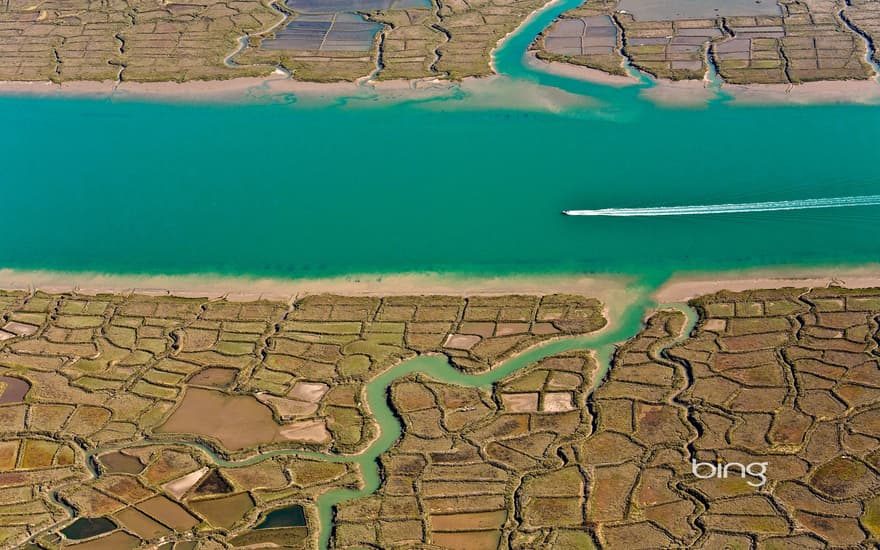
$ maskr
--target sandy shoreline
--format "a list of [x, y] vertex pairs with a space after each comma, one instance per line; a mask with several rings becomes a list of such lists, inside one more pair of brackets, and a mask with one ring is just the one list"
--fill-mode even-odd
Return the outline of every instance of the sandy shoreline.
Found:
[[797, 105], [831, 104], [840, 103], [863, 104], [880, 104], [880, 84], [876, 79], [865, 80], [821, 81], [804, 83], [795, 85], [777, 84], [754, 84], [744, 85], [722, 84], [721, 91], [732, 96], [734, 103], [752, 105], [792, 104]]
[[[720, 93], [731, 96], [733, 103], [745, 105], [776, 105], [780, 104], [813, 105], [844, 103], [859, 104], [880, 104], [880, 82], [874, 79], [864, 80], [841, 80], [808, 82], [794, 85], [786, 84], [750, 84], [744, 85], [723, 83], [716, 91], [709, 87], [707, 80], [682, 80], [654, 79], [655, 85], [643, 89], [640, 93], [644, 98], [661, 105], [673, 107], [696, 107], [703, 106]], [[638, 85], [640, 81], [634, 77], [614, 75], [602, 71], [568, 63], [543, 61], [537, 58], [536, 52], [531, 51], [526, 54], [526, 64], [533, 69], [556, 75], [592, 83], [614, 87]]]
[[[69, 292], [92, 295], [102, 293], [131, 293], [187, 297], [224, 298], [235, 301], [263, 299], [286, 300], [302, 295], [325, 293], [358, 296], [383, 296], [437, 294], [446, 295], [493, 295], [514, 293], [537, 295], [557, 293], [575, 294], [598, 298], [610, 307], [612, 315], [620, 313], [621, 307], [632, 302], [644, 290], [636, 279], [622, 275], [576, 274], [486, 276], [437, 273], [367, 274], [322, 278], [295, 279], [225, 276], [212, 274], [198, 275], [129, 275], [0, 269], [0, 290], [39, 290], [52, 293]], [[698, 296], [725, 290], [735, 291], [789, 287], [823, 287], [833, 284], [850, 288], [880, 287], [880, 264], [855, 267], [790, 267], [676, 274], [653, 291], [652, 298], [659, 304], [681, 303]]]
[[849, 288], [867, 288], [880, 287], [880, 265], [869, 265], [860, 267], [844, 268], [827, 267], [755, 269], [716, 273], [700, 273], [675, 275], [654, 292], [653, 297], [658, 303], [681, 303], [702, 295], [714, 293], [722, 290], [739, 291], [758, 289], [771, 289], [787, 287], [809, 288], [826, 287], [832, 284]]
[[274, 75], [267, 78], [241, 78], [219, 81], [207, 81], [140, 83], [92, 82], [76, 82], [57, 84], [46, 82], [18, 82], [0, 81], [0, 96], [113, 99], [118, 100], [138, 100], [188, 104], [219, 104], [249, 102], [289, 102], [289, 96], [293, 96], [298, 104], [315, 107], [336, 104], [341, 100], [352, 99], [361, 101], [346, 102], [346, 106], [352, 108], [368, 108], [408, 101], [421, 102], [427, 108], [447, 109], [445, 102], [434, 103], [430, 100], [443, 98], [454, 100], [455, 109], [474, 110], [505, 109], [551, 112], [560, 112], [568, 108], [593, 106], [592, 98], [567, 92], [561, 89], [541, 86], [537, 83], [500, 76], [470, 77], [457, 81], [434, 78], [411, 80], [387, 80], [356, 82], [319, 83], [298, 81], [282, 75]]
[[409, 295], [415, 294], [482, 295], [515, 293], [530, 294], [571, 293], [600, 298], [607, 303], [629, 300], [631, 281], [623, 277], [582, 275], [515, 275], [499, 277], [466, 276], [440, 273], [370, 274], [328, 278], [296, 279], [238, 277], [214, 275], [124, 275], [93, 273], [73, 273], [0, 269], [0, 288], [7, 290], [40, 290], [48, 292], [76, 292], [84, 294], [133, 292], [154, 295], [195, 296], [213, 298], [226, 296], [230, 300], [285, 299], [300, 295], [323, 293], [366, 296]]
[[705, 80], [687, 80], [677, 81], [657, 79], [654, 86], [645, 88], [640, 92], [643, 97], [659, 105], [671, 107], [686, 108], [697, 108], [707, 106], [709, 101], [717, 96], [717, 92], [709, 87], [709, 83]]
[[[475, 98], [486, 94], [488, 101], [475, 104], [492, 103], [502, 98], [492, 89], [496, 82], [506, 83], [507, 88], [520, 82], [498, 75], [476, 78], [467, 78], [460, 82], [438, 79], [322, 83], [299, 81], [278, 72], [266, 77], [245, 77], [226, 80], [174, 82], [152, 82], [78, 81], [62, 83], [23, 81], [0, 81], [0, 96], [17, 96], [134, 99], [179, 102], [235, 102], [244, 99], [269, 99], [291, 94], [308, 101], [332, 101], [340, 98], [377, 96], [384, 101], [402, 101], [412, 99], [425, 99], [452, 94], [459, 89], [470, 92]], [[720, 92], [731, 96], [733, 104], [754, 105], [792, 104], [797, 105], [846, 103], [861, 104], [880, 104], [880, 84], [875, 80], [849, 80], [810, 82], [796, 85], [774, 84], [735, 85], [722, 83]], [[696, 107], [705, 104], [717, 94], [703, 80], [673, 81], [660, 79], [655, 86], [643, 88], [641, 95], [650, 101], [672, 107]], [[539, 60], [534, 52], [527, 52], [525, 64], [535, 70], [611, 87], [637, 86], [640, 81], [634, 77], [614, 75], [582, 66]], [[551, 97], [554, 90], [566, 95], [562, 101], [552, 96], [553, 103], [576, 103], [567, 92], [548, 87], [539, 87]], [[534, 90], [526, 90], [527, 104], [541, 103], [533, 98]], [[526, 83], [537, 89], [537, 84]]]
[[641, 82], [637, 79], [631, 76], [614, 75], [603, 71], [579, 65], [539, 59], [536, 51], [528, 51], [526, 55], [526, 65], [535, 70], [555, 75], [613, 87], [620, 87], [636, 85]]
[[16, 96], [150, 99], [168, 101], [185, 101], [211, 102], [236, 101], [245, 98], [270, 97], [274, 95], [293, 94], [316, 98], [335, 98], [360, 95], [378, 91], [391, 97], [405, 93], [415, 94], [427, 90], [448, 89], [454, 84], [440, 81], [384, 81], [360, 85], [354, 82], [323, 83], [298, 81], [281, 74], [274, 74], [267, 77], [247, 77], [225, 80], [174, 82], [124, 82], [120, 84], [114, 81], [77, 81], [59, 84], [48, 82], [0, 81], [0, 95]]

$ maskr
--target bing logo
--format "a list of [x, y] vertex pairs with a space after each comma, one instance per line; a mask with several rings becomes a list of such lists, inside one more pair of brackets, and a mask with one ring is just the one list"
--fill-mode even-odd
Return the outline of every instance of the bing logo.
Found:
[[726, 479], [731, 475], [742, 477], [744, 479], [748, 476], [753, 478], [746, 483], [753, 487], [762, 487], [767, 481], [766, 472], [768, 463], [764, 462], [756, 462], [745, 464], [734, 462], [722, 463], [719, 458], [718, 463], [704, 462], [699, 462], [695, 459], [691, 459], [693, 475], [700, 479], [708, 479], [713, 478], [722, 479]]

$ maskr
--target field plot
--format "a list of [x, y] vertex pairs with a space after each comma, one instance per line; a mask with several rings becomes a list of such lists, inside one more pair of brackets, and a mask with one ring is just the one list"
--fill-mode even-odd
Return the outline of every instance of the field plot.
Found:
[[271, 50], [356, 51], [371, 51], [376, 35], [382, 28], [380, 24], [368, 22], [358, 14], [337, 13], [328, 15], [302, 15], [296, 18], [281, 31], [276, 34], [274, 39], [263, 41], [262, 47]]
[[629, 16], [621, 15], [620, 20], [626, 34], [626, 44], [624, 52], [636, 67], [661, 77], [673, 79], [702, 79], [707, 69], [705, 58], [709, 43], [724, 36], [717, 21], [700, 19], [683, 21], [659, 22], [638, 22]]
[[[805, 3], [784, 0], [778, 3], [752, 2], [697, 3], [693, 2], [608, 2], [588, 3], [565, 14], [539, 38], [534, 46], [540, 58], [588, 66], [619, 75], [625, 61], [656, 77], [672, 79], [702, 79], [708, 70], [707, 60], [714, 63], [718, 73], [725, 81], [737, 84], [760, 83], [793, 83], [820, 80], [865, 79], [873, 76], [873, 68], [866, 62], [867, 50], [866, 42], [880, 27], [874, 24], [878, 12], [870, 2], [851, 6], [840, 1]], [[596, 21], [600, 17], [610, 17], [620, 32], [619, 47], [610, 52], [571, 46], [576, 27], [571, 21]]]
[[778, 3], [770, 1], [736, 0], [620, 0], [617, 6], [617, 10], [632, 14], [637, 21], [665, 21], [707, 19], [718, 17], [747, 16], [780, 16], [780, 9]]
[[813, 12], [804, 3], [783, 4], [783, 16], [779, 18], [731, 18], [726, 22], [734, 37], [717, 44], [714, 50], [720, 75], [732, 83], [763, 82], [797, 82], [823, 80], [868, 78], [874, 73], [866, 61], [867, 50], [863, 39], [849, 29], [836, 13]]
[[294, 472], [306, 471], [321, 463], [290, 457], [280, 457], [241, 467], [215, 467], [210, 456], [189, 447], [169, 445], [148, 445], [113, 452], [115, 462], [122, 456], [141, 464], [141, 471], [121, 471], [104, 466], [109, 454], [99, 456], [101, 467], [97, 478], [79, 486], [63, 488], [59, 493], [60, 498], [74, 507], [83, 516], [62, 531], [66, 539], [75, 540], [87, 538], [91, 544], [102, 545], [114, 544], [121, 528], [137, 545], [141, 541], [178, 540], [177, 547], [201, 548], [228, 537], [231, 547], [246, 546], [260, 541], [267, 543], [276, 542], [287, 548], [308, 547], [309, 531], [307, 517], [301, 513], [299, 525], [255, 532], [248, 528], [262, 512], [294, 499], [307, 500], [328, 489], [327, 481], [341, 487], [356, 483], [356, 479], [345, 465], [339, 465], [331, 475], [312, 478], [310, 488], [287, 478]]
[[560, 60], [599, 69], [612, 74], [624, 74], [623, 59], [618, 52], [621, 46], [618, 29], [611, 17], [604, 15], [560, 19], [542, 38], [543, 49], [539, 54], [541, 58], [548, 60]]
[[[84, 469], [76, 457], [76, 450], [70, 445], [56, 442], [42, 436], [16, 437], [4, 434], [0, 439], [0, 545], [11, 546], [10, 542], [23, 539], [48, 528], [67, 517], [66, 511], [33, 489], [46, 484], [57, 485], [75, 482], [86, 477]], [[24, 408], [11, 405], [0, 406], [0, 430], [8, 434], [24, 430]]]
[[0, 13], [0, 80], [51, 80], [57, 82], [77, 80], [124, 80], [141, 81], [221, 79], [270, 73], [272, 68], [260, 67], [232, 68], [224, 64], [224, 59], [237, 48], [239, 38], [269, 27], [281, 18], [278, 14], [259, 1], [231, 2], [209, 1], [201, 4], [128, 2], [106, 3], [87, 0], [32, 2], [11, 0]]
[[363, 405], [365, 382], [401, 361], [421, 353], [444, 353], [462, 369], [483, 371], [530, 345], [558, 336], [591, 332], [605, 325], [600, 301], [568, 295], [471, 297], [437, 296], [370, 298], [316, 295], [289, 302], [236, 302], [189, 298], [0, 292], [0, 325], [8, 336], [0, 346], [0, 547], [14, 547], [31, 538], [43, 548], [115, 549], [171, 541], [181, 548], [275, 544], [289, 548], [310, 547], [315, 536], [316, 498], [331, 489], [363, 486], [358, 465], [283, 455], [240, 461], [266, 451], [310, 450], [357, 452], [364, 449], [377, 429]]
[[[369, 74], [378, 67], [378, 35], [385, 27], [380, 23], [366, 20], [360, 13], [339, 12], [319, 13], [308, 12], [295, 15], [279, 30], [264, 37], [255, 37], [249, 42], [249, 46], [237, 59], [237, 63], [268, 63], [286, 67], [297, 78], [316, 81], [354, 80]], [[305, 9], [318, 7], [306, 4]]]
[[[595, 300], [572, 296], [510, 296], [461, 298], [448, 296], [361, 298], [315, 296], [303, 299], [279, 326], [271, 341], [264, 362], [254, 369], [249, 384], [249, 389], [271, 393], [277, 397], [260, 399], [277, 410], [276, 414], [291, 419], [291, 426], [301, 426], [317, 434], [316, 422], [325, 423], [335, 448], [353, 452], [371, 438], [375, 427], [366, 417], [362, 401], [364, 382], [404, 359], [420, 353], [442, 352], [459, 368], [474, 371], [484, 371], [517, 351], [557, 335], [589, 333], [604, 325], [600, 304]], [[302, 383], [306, 377], [311, 385]]]
[[625, 75], [624, 63], [625, 59], [621, 53], [622, 43], [621, 30], [612, 15], [616, 4], [615, 0], [601, 0], [585, 3], [580, 7], [565, 13], [538, 37], [533, 47], [538, 58], [550, 61], [556, 61], [580, 65], [604, 71], [610, 74]]
[[267, 76], [280, 66], [289, 70], [295, 79], [324, 82], [351, 81], [370, 76], [380, 79], [460, 78], [492, 74], [488, 58], [496, 43], [546, 2], [542, 0], [487, 0], [444, 2], [429, 0], [288, 0], [283, 3], [269, 0], [211, 1], [198, 4], [167, 2], [157, 4], [134, 0], [112, 3], [85, 0], [33, 2], [10, 0], [0, 12], [0, 80], [37, 81], [175, 81], [227, 79], [246, 76]]
[[447, 73], [454, 78], [486, 75], [491, 73], [488, 63], [489, 54], [499, 40], [512, 31], [531, 13], [546, 4], [540, 0], [476, 0], [469, 2], [461, 1], [443, 2], [438, 12], [440, 19], [439, 25], [449, 34], [448, 40], [438, 48], [439, 59], [436, 65], [439, 71]]
[[[419, 0], [405, 0], [394, 2], [387, 0], [336, 0], [330, 3], [301, 0], [288, 0], [286, 6], [296, 14], [283, 30], [252, 38], [248, 49], [236, 59], [241, 63], [274, 63], [291, 69], [296, 77], [320, 81], [352, 80], [372, 74], [379, 79], [439, 77], [457, 79], [491, 74], [488, 56], [499, 40], [512, 30], [531, 13], [545, 3], [540, 0], [453, 2], [436, 3]], [[339, 26], [340, 17], [351, 27], [330, 44], [324, 38], [333, 38], [332, 28], [326, 26], [335, 19]], [[368, 32], [373, 32], [374, 39], [367, 45]], [[357, 13], [366, 15], [366, 21]]]
[[[484, 391], [435, 382], [421, 374], [392, 384], [391, 401], [405, 423], [404, 438], [380, 460], [386, 479], [378, 494], [339, 506], [333, 542], [339, 547], [411, 545], [429, 541], [448, 549], [498, 548], [517, 508], [515, 488], [522, 474], [555, 463], [554, 452], [563, 443], [584, 432], [588, 413], [583, 403], [595, 364], [588, 353], [579, 352], [550, 357], [500, 382], [496, 387], [501, 406]], [[572, 486], [563, 474], [554, 484], [545, 486], [570, 514], [561, 520], [577, 525], [581, 523], [583, 500], [581, 477], [576, 477]]]
[[[880, 430], [879, 291], [832, 288], [715, 293], [692, 301], [700, 320], [688, 335], [685, 315], [676, 309], [653, 312], [641, 332], [618, 348], [606, 377], [593, 389], [598, 366], [590, 350], [562, 352], [512, 373], [489, 388], [463, 387], [416, 373], [392, 382], [387, 396], [405, 428], [402, 436], [380, 459], [381, 485], [376, 494], [342, 503], [335, 510], [333, 548], [434, 545], [450, 549], [488, 548], [867, 547], [880, 543]], [[127, 295], [0, 293], [0, 317], [11, 337], [0, 343], [0, 544], [4, 547], [111, 549], [165, 544], [165, 549], [269, 546], [310, 549], [315, 544], [318, 496], [334, 489], [364, 486], [357, 464], [262, 452], [305, 449], [353, 453], [366, 449], [376, 429], [363, 403], [366, 382], [417, 353], [442, 353], [461, 369], [480, 373], [518, 352], [553, 337], [592, 332], [606, 324], [598, 300], [568, 295], [349, 297], [317, 294], [289, 302], [249, 302]], [[694, 475], [693, 460], [708, 464], [767, 464], [763, 483], [752, 473], [719, 478]]]
[[617, 30], [611, 18], [607, 16], [598, 16], [560, 20], [559, 24], [555, 26], [553, 32], [545, 36], [544, 40], [547, 50], [554, 54], [575, 56], [586, 55], [612, 55], [617, 45]]
[[[605, 381], [591, 394], [587, 394], [594, 367], [590, 355], [565, 354], [547, 359], [497, 383], [491, 393], [432, 381], [423, 375], [399, 381], [392, 386], [391, 400], [406, 425], [405, 436], [381, 459], [386, 478], [376, 495], [340, 505], [333, 541], [342, 548], [426, 543], [453, 549], [480, 548], [785, 548], [872, 547], [879, 542], [880, 476], [880, 373], [877, 338], [880, 291], [831, 288], [721, 293], [693, 301], [701, 317], [692, 335], [684, 335], [685, 317], [680, 311], [660, 311], [651, 316], [642, 332], [619, 349]], [[765, 482], [739, 468], [724, 478], [694, 475], [691, 459], [710, 464], [765, 464]]]

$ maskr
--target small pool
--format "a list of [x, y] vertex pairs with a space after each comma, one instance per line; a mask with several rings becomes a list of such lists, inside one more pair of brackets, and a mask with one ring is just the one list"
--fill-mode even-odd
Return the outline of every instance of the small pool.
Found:
[[68, 539], [75, 540], [89, 538], [109, 532], [117, 528], [117, 525], [107, 517], [101, 517], [97, 518], [79, 518], [60, 532]]
[[4, 389], [0, 390], [0, 404], [15, 403], [22, 402], [25, 396], [30, 388], [30, 384], [24, 380], [18, 378], [5, 376], [0, 376], [0, 384]]
[[263, 521], [255, 527], [257, 529], [281, 528], [290, 527], [302, 527], [307, 525], [303, 508], [301, 505], [293, 505], [288, 507], [275, 510], [268, 513]]
[[101, 455], [97, 458], [109, 473], [121, 473], [138, 474], [144, 469], [144, 465], [139, 458], [116, 451]]

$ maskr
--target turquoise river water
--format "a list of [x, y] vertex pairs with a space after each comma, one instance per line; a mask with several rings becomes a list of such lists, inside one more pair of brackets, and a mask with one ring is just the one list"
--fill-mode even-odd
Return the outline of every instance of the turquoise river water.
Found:
[[[225, 104], [181, 104], [112, 99], [0, 97], [0, 183], [4, 204], [0, 267], [120, 273], [207, 273], [291, 277], [422, 271], [478, 274], [600, 272], [660, 279], [671, 271], [724, 269], [793, 264], [856, 264], [878, 260], [878, 241], [871, 230], [880, 219], [879, 207], [635, 218], [561, 217], [560, 210], [758, 202], [876, 194], [879, 107], [862, 105], [738, 106], [721, 97], [696, 110], [660, 107], [640, 97], [640, 86], [615, 89], [535, 72], [521, 62], [528, 43], [560, 12], [577, 2], [570, 0], [545, 11], [509, 38], [497, 53], [498, 89], [513, 90], [476, 101], [467, 93], [422, 100], [384, 103], [369, 93], [316, 107], [293, 96]], [[520, 83], [545, 85], [548, 98], [560, 90], [590, 98], [589, 105], [560, 105], [558, 112], [510, 107]]]

